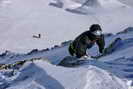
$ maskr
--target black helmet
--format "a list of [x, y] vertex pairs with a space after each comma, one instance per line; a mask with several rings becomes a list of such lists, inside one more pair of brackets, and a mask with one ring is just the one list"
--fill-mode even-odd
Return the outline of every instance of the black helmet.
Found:
[[99, 24], [94, 24], [90, 26], [90, 32], [96, 36], [101, 36], [102, 34], [102, 30]]

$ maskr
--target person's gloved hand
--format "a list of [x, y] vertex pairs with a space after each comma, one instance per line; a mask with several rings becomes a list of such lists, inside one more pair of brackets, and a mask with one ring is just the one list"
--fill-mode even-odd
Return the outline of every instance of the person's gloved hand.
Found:
[[79, 59], [82, 60], [91, 60], [92, 58], [87, 52], [86, 55], [83, 56]]
[[97, 59], [101, 57], [102, 55], [103, 57], [103, 53], [99, 53], [97, 56]]
[[98, 53], [97, 56], [99, 56], [103, 55], [103, 53]]

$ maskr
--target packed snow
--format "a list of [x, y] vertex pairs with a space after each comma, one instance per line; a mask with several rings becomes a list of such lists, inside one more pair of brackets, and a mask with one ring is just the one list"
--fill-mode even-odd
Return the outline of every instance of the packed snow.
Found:
[[[7, 69], [0, 69], [0, 89], [133, 89], [133, 52], [133, 21], [132, 17], [133, 15], [132, 8], [133, 2], [130, 0], [81, 0], [32, 0], [0, 0], [0, 37], [0, 66], [3, 64], [13, 64], [20, 61], [39, 58], [41, 60], [28, 61], [22, 65]], [[64, 57], [69, 55], [68, 50], [69, 40], [72, 40], [81, 33], [89, 29], [89, 25], [96, 23], [101, 25], [104, 33], [112, 33], [105, 37], [106, 47], [115, 39], [119, 37], [123, 40], [115, 47], [114, 52], [97, 60], [93, 59], [87, 61], [81, 65], [74, 67], [67, 67], [58, 65]], [[98, 55], [97, 46], [96, 46], [86, 51], [92, 56]], [[62, 41], [65, 44], [61, 44]], [[41, 35], [39, 38], [39, 33]]]

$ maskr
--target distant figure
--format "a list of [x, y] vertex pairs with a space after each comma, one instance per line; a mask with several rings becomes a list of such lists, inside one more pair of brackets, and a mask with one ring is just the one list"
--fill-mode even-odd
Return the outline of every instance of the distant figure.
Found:
[[41, 38], [41, 34], [37, 34], [39, 35], [33, 35], [33, 38]]

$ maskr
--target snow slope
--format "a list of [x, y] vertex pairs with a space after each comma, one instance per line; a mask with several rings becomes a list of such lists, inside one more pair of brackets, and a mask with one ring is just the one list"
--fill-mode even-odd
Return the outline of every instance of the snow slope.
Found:
[[[39, 1], [33, 0], [2, 0], [0, 4], [0, 32], [1, 30], [0, 37], [0, 52], [2, 52], [6, 50], [11, 50], [15, 52], [27, 52], [31, 50], [36, 48], [40, 49], [52, 47], [53, 45], [57, 45], [64, 41], [73, 39], [82, 32], [86, 30], [90, 27], [91, 24], [98, 23], [102, 26], [104, 32], [111, 32], [115, 33], [130, 26], [132, 26], [133, 21], [132, 18], [133, 13], [132, 12], [132, 8], [127, 5], [123, 4], [119, 4], [118, 6], [118, 1], [112, 0], [105, 1], [103, 0], [96, 0], [99, 2], [100, 8], [96, 8], [92, 6], [88, 7], [84, 7], [72, 10], [71, 6], [74, 7], [78, 5], [78, 7], [82, 5], [85, 2], [78, 3], [74, 1], [68, 0], [62, 0], [63, 6], [63, 8], [56, 8], [49, 4], [54, 1], [46, 0], [37, 0]], [[39, 35], [37, 34], [41, 34], [41, 38], [39, 39], [33, 38], [33, 35]], [[108, 6], [112, 6], [110, 7], [108, 9]], [[77, 12], [78, 9], [78, 14]]]
[[[132, 64], [133, 58], [133, 54], [132, 56], [133, 48], [133, 28], [128, 28], [126, 30], [115, 35], [112, 35], [108, 37], [106, 37], [106, 46], [114, 39], [120, 37], [124, 40], [116, 47], [114, 52], [111, 54], [101, 58], [97, 61], [96, 60], [92, 60], [86, 61], [83, 65], [76, 67], [64, 67], [55, 65], [65, 56], [68, 55], [66, 51], [68, 46], [63, 46], [59, 48], [55, 48], [48, 51], [44, 51], [40, 50], [41, 51], [36, 51], [25, 54], [17, 54], [11, 53], [9, 52], [4, 55], [0, 55], [0, 63], [3, 64], [8, 64], [13, 63], [17, 61], [24, 60], [28, 60], [32, 58], [40, 58], [43, 60], [38, 60], [31, 62], [27, 62], [23, 65], [18, 68], [14, 68], [15, 70], [14, 72], [12, 69], [6, 70], [1, 70], [0, 73], [0, 88], [7, 89], [133, 89], [133, 67], [132, 69], [133, 63]], [[87, 52], [91, 54], [97, 54], [97, 46], [95, 46]], [[51, 64], [46, 60], [48, 59], [52, 64]]]
[[[55, 67], [51, 65], [41, 61], [39, 62], [35, 62], [35, 64], [32, 64], [32, 63], [21, 70], [21, 73], [17, 79], [13, 81], [13, 83], [10, 88], [6, 88], [9, 89], [39, 89], [37, 88], [44, 89], [105, 89], [105, 87], [107, 87], [106, 89], [127, 89], [127, 84], [126, 86], [125, 82], [113, 75], [103, 70], [93, 66], [89, 66], [88, 68], [68, 68]], [[27, 84], [24, 86], [22, 85]], [[39, 77], [38, 75], [39, 72]], [[25, 83], [27, 82], [28, 84]], [[26, 76], [26, 80], [25, 78]], [[17, 84], [16, 82], [17, 80]], [[24, 82], [21, 82], [22, 81]], [[31, 83], [28, 83], [29, 82]]]
[[[95, 0], [94, 6], [88, 6], [92, 4], [83, 5], [84, 1], [80, 2], [77, 0], [62, 0], [63, 2], [59, 0], [61, 6], [59, 8], [55, 0], [53, 5], [49, 4], [54, 1], [47, 0], [1, 0], [0, 3], [0, 39], [0, 53], [1, 51], [0, 60], [0, 64], [11, 64], [17, 62], [17, 61], [28, 60], [32, 58], [40, 58], [43, 60], [38, 60], [31, 62], [27, 62], [21, 66], [14, 67], [14, 69], [10, 69], [0, 70], [0, 89], [133, 89], [133, 54], [132, 56], [133, 48], [133, 28], [132, 24], [133, 22], [132, 15], [133, 15], [131, 3], [127, 0], [123, 2], [122, 0]], [[128, 28], [128, 29], [115, 35], [112, 35], [106, 38], [106, 46], [110, 43], [116, 38], [120, 36], [123, 40], [113, 53], [107, 56], [100, 58], [98, 61], [94, 60], [87, 61], [81, 66], [72, 68], [68, 67], [56, 66], [65, 56], [69, 55], [67, 50], [68, 44], [58, 46], [54, 48], [50, 48], [51, 47], [67, 40], [72, 40], [78, 35], [82, 32], [88, 29], [91, 24], [98, 23], [102, 26], [104, 33], [109, 32], [116, 33], [124, 29]], [[87, 51], [92, 55], [93, 54], [98, 55], [97, 46]], [[33, 35], [37, 35], [41, 33], [41, 39], [33, 38]], [[4, 52], [8, 49], [9, 51]], [[48, 47], [49, 49], [44, 49]]]
[[119, 0], [119, 1], [132, 7], [133, 7], [133, 1], [131, 0]]
[[[82, 3], [83, 5], [86, 5], [90, 7], [103, 7], [103, 8], [111, 8], [112, 9], [112, 8], [116, 8], [116, 7], [122, 7], [122, 6], [126, 6], [126, 5], [116, 0], [62, 0], [62, 2], [64, 2], [64, 5], [67, 4], [67, 6], [72, 5], [73, 6], [73, 5], [76, 5], [77, 3], [80, 3], [82, 7]], [[57, 0], [57, 2], [60, 0]], [[74, 3], [74, 2], [76, 2]], [[60, 2], [61, 2], [61, 1]], [[65, 1], [65, 2], [64, 1]], [[73, 2], [73, 3], [72, 3]]]

